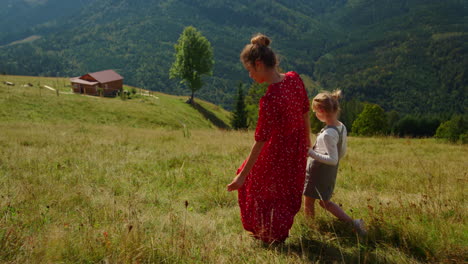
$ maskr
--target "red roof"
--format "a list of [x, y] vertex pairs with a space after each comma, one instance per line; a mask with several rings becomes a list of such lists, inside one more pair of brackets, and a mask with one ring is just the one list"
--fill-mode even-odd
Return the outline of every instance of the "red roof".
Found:
[[105, 83], [118, 80], [122, 80], [124, 78], [113, 70], [106, 70], [102, 71], [93, 73], [90, 73], [88, 74], [100, 83]]

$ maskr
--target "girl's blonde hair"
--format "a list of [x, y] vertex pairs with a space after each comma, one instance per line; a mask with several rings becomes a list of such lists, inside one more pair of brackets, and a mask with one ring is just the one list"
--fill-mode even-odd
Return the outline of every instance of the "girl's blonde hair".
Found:
[[326, 112], [327, 113], [336, 113], [340, 111], [339, 99], [343, 96], [341, 90], [336, 90], [331, 93], [327, 91], [323, 92], [320, 93], [315, 96], [312, 103], [312, 108], [313, 110], [320, 109]]
[[241, 62], [245, 65], [250, 65], [255, 66], [256, 61], [262, 61], [266, 67], [271, 68], [276, 67], [278, 63], [277, 57], [269, 46], [271, 40], [266, 36], [259, 33], [251, 38], [251, 43], [246, 45], [240, 55]]

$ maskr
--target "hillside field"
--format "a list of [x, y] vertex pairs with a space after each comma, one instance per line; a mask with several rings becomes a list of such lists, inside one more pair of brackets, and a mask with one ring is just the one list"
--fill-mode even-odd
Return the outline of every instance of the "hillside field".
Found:
[[[128, 100], [67, 94], [67, 80], [62, 81], [63, 94], [58, 95], [51, 90], [21, 86], [26, 77], [0, 76], [0, 263], [427, 263], [465, 263], [468, 255], [468, 237], [466, 191], [468, 146], [448, 144], [431, 139], [364, 138], [350, 137], [347, 156], [342, 160], [334, 200], [354, 217], [365, 219], [370, 232], [367, 237], [358, 237], [345, 225], [336, 221], [319, 208], [316, 222], [307, 221], [302, 212], [298, 214], [290, 236], [284, 245], [268, 246], [253, 240], [242, 230], [236, 193], [228, 193], [225, 186], [231, 181], [237, 168], [248, 154], [253, 141], [253, 131], [239, 132], [217, 129], [198, 112], [183, 102], [187, 99], [154, 93], [158, 98], [140, 95]], [[228, 113], [217, 107], [200, 101], [203, 106], [222, 120], [227, 120]], [[58, 79], [32, 78], [28, 81], [40, 80], [41, 85], [61, 86]], [[15, 82], [15, 86], [5, 86], [2, 81]]]
[[[197, 111], [185, 102], [189, 97], [174, 96], [156, 92], [150, 92], [134, 87], [124, 85], [124, 89], [130, 91], [135, 90], [136, 94], [130, 93], [132, 99], [123, 100], [119, 98], [107, 98], [92, 96], [87, 96], [71, 93], [71, 85], [68, 78], [58, 78], [0, 75], [0, 121], [33, 121], [59, 123], [88, 123], [152, 128], [157, 127], [162, 127], [175, 129], [183, 127], [198, 128], [209, 128], [216, 127], [205, 117], [213, 118], [224, 125], [228, 126], [230, 122], [230, 113], [215, 105], [204, 101], [195, 99], [204, 113]], [[46, 88], [44, 86], [50, 87], [59, 90], [59, 94]], [[8, 86], [3, 82], [10, 82], [15, 86]]]

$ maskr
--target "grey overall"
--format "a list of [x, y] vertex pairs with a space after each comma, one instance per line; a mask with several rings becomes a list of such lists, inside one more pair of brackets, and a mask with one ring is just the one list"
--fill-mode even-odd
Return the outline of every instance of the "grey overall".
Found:
[[[331, 199], [334, 189], [338, 170], [339, 162], [335, 165], [330, 165], [322, 163], [309, 157], [307, 163], [306, 177], [304, 190], [303, 194], [306, 196], [317, 199], [327, 201]], [[342, 148], [342, 140], [344, 128], [340, 132], [336, 126], [326, 126], [319, 132], [321, 133], [329, 128], [334, 129], [338, 132], [339, 136], [339, 140], [337, 144], [338, 150], [338, 157], [340, 157], [340, 153]], [[315, 149], [316, 145], [315, 143], [312, 149]]]

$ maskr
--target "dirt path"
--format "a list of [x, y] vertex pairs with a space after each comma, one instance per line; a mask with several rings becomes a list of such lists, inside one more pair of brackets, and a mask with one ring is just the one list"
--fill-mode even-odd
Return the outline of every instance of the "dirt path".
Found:
[[[58, 91], [54, 88], [46, 85], [43, 85], [43, 87], [52, 91], [56, 92]], [[74, 94], [71, 92], [63, 92], [59, 91], [60, 94]]]

